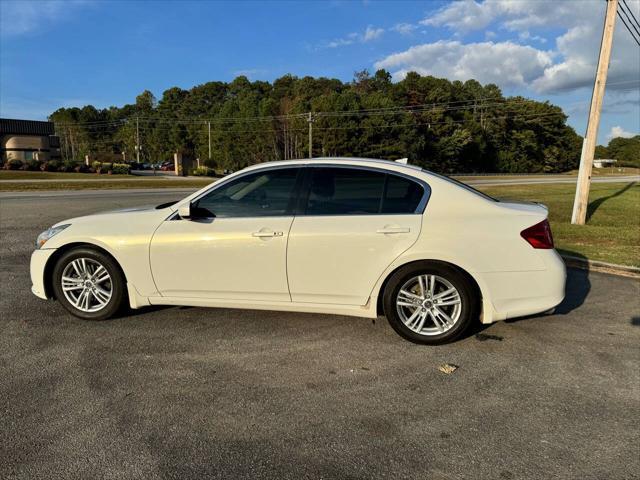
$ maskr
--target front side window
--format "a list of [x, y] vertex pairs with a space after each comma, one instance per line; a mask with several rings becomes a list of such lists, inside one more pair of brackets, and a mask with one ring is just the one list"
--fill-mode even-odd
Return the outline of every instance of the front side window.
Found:
[[362, 169], [336, 168], [326, 167], [313, 167], [311, 175], [308, 200], [305, 214], [310, 215], [361, 215], [384, 214], [414, 214], [424, 195], [424, 189], [419, 183], [397, 175]]
[[212, 191], [195, 202], [195, 207], [203, 214], [218, 217], [245, 217], [280, 216], [289, 214], [289, 208], [293, 196], [299, 168], [283, 168], [244, 175]]

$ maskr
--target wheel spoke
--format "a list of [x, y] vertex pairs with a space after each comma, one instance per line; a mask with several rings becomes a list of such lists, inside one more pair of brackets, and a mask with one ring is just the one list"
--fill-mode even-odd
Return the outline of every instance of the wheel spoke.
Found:
[[420, 294], [422, 299], [427, 298], [425, 297], [426, 291], [424, 280], [425, 279], [421, 276], [418, 277], [418, 278], [420, 290]]
[[453, 294], [456, 296], [458, 295], [457, 289], [453, 287], [433, 296], [434, 299], [446, 299], [444, 298], [450, 295]]
[[399, 301], [401, 299], [409, 302], [417, 300], [417, 301], [421, 301], [422, 299], [421, 297], [406, 290], [400, 290], [398, 297]]
[[440, 332], [444, 332], [444, 326], [434, 313], [431, 311], [428, 312], [435, 326]]
[[434, 306], [433, 311], [434, 315], [438, 317], [443, 322], [446, 327], [450, 328], [453, 324], [454, 323], [450, 316], [448, 315], [442, 310], [436, 306]]
[[432, 299], [434, 297], [435, 285], [436, 280], [434, 275], [429, 275], [427, 276], [429, 287], [429, 294]]
[[411, 327], [411, 325], [421, 312], [420, 308], [416, 308], [416, 309], [409, 318], [404, 321], [405, 325], [407, 325], [410, 329]]
[[110, 292], [108, 292], [99, 287], [96, 286], [94, 290], [92, 292], [95, 299], [102, 305], [106, 304], [109, 300], [111, 296]]
[[416, 327], [413, 329], [418, 333], [420, 333], [426, 320], [428, 313], [429, 312], [425, 311], [420, 314], [420, 318], [418, 322]]

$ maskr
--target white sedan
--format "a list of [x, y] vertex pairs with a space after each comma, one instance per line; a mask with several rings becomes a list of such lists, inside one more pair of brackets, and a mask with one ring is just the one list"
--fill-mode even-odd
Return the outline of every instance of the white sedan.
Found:
[[57, 299], [69, 312], [85, 320], [108, 319], [128, 306], [135, 309], [150, 305], [174, 305], [241, 308], [338, 314], [372, 318], [384, 314], [400, 336], [418, 343], [435, 344], [455, 340], [475, 321], [486, 323], [549, 311], [564, 299], [565, 267], [554, 246], [544, 205], [499, 202], [465, 185], [414, 166], [380, 160], [333, 158], [260, 163], [217, 181], [181, 201], [150, 208], [103, 213], [61, 221], [40, 235], [31, 260], [32, 292], [42, 299]]

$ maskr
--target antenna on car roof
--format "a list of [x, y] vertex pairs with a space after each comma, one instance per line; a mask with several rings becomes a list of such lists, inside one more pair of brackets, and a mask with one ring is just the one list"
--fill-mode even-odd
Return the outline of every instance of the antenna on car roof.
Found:
[[406, 165], [408, 164], [408, 158], [399, 158], [401, 159], [396, 159], [395, 162]]

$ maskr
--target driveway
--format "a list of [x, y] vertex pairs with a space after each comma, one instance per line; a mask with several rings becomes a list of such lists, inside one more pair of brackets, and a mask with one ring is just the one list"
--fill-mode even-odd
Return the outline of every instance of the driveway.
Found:
[[[570, 269], [567, 298], [556, 314], [491, 325], [450, 346], [428, 347], [414, 345], [399, 338], [382, 318], [371, 320], [327, 315], [192, 308], [153, 308], [105, 322], [84, 322], [67, 315], [57, 303], [38, 300], [29, 292], [28, 261], [36, 234], [65, 217], [145, 203], [160, 203], [177, 197], [172, 192], [141, 196], [121, 194], [93, 198], [63, 197], [2, 199], [0, 206], [0, 287], [0, 478], [153, 478], [396, 479], [529, 479], [533, 478], [600, 479], [638, 478], [640, 383], [640, 284], [637, 280]], [[445, 362], [460, 366], [454, 373], [445, 376], [437, 367]]]

